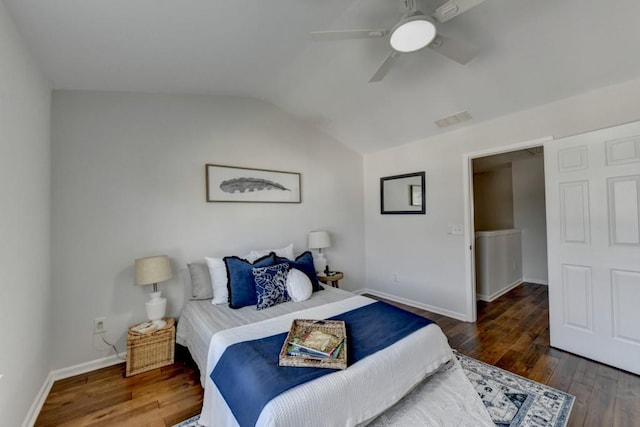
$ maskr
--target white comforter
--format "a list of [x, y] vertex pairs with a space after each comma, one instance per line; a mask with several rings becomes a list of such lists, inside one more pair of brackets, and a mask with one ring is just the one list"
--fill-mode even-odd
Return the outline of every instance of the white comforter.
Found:
[[[288, 390], [275, 398], [265, 406], [257, 422], [257, 426], [298, 427], [308, 425], [339, 426], [354, 426], [369, 421], [397, 402], [426, 377], [452, 358], [452, 352], [443, 333], [437, 325], [431, 324], [415, 332], [385, 349], [373, 354], [344, 370], [335, 372]], [[237, 426], [237, 422], [209, 375], [228, 346], [238, 342], [256, 339], [288, 331], [294, 318], [323, 319], [376, 302], [366, 297], [356, 296], [341, 301], [288, 314], [275, 318], [218, 332], [212, 337], [208, 352], [204, 401], [200, 424], [207, 426]]]

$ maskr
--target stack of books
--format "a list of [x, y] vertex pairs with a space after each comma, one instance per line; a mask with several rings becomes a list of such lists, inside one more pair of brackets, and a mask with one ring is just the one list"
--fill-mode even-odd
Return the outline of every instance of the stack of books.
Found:
[[287, 352], [288, 356], [295, 356], [311, 358], [326, 359], [336, 359], [340, 352], [344, 343], [344, 337], [340, 337], [320, 330], [307, 330], [295, 336], [289, 341]]
[[312, 367], [336, 369], [347, 369], [347, 340], [345, 321], [335, 320], [297, 319], [292, 322], [291, 328], [283, 344], [279, 356], [279, 365], [293, 367]]

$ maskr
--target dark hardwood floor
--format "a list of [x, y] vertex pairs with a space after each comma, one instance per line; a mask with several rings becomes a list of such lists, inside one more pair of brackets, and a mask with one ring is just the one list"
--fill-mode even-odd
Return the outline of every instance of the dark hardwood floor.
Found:
[[491, 303], [478, 302], [478, 318], [476, 323], [468, 323], [409, 307], [404, 308], [422, 315], [426, 315], [439, 324], [449, 339], [450, 346], [464, 354], [517, 374], [572, 394], [576, 397], [569, 421], [569, 426], [618, 427], [640, 427], [640, 377], [551, 347], [549, 343], [548, 302], [548, 286], [525, 283]]
[[[547, 286], [523, 284], [492, 303], [478, 302], [478, 322], [471, 324], [398, 304], [411, 311], [428, 317], [437, 322], [448, 337], [451, 346], [464, 354], [575, 395], [576, 399], [569, 422], [570, 426], [640, 427], [640, 377], [549, 347]], [[124, 378], [124, 364], [115, 366], [55, 382], [36, 423], [37, 426], [170, 426], [200, 412], [203, 393], [198, 380], [198, 371], [185, 350], [176, 352], [176, 364], [129, 378]]]

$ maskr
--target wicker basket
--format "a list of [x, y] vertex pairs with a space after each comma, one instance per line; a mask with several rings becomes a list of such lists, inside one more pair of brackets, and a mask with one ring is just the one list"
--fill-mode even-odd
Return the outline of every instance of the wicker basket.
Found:
[[[292, 322], [291, 328], [283, 344], [279, 357], [279, 366], [306, 367], [311, 367], [337, 369], [347, 369], [347, 343], [345, 322], [336, 320], [311, 320], [297, 319]], [[287, 354], [289, 343], [293, 336], [301, 332], [304, 329], [316, 329], [345, 339], [337, 359], [327, 359], [309, 358], [302, 356], [291, 356]]]
[[139, 333], [133, 330], [134, 326], [129, 328], [127, 341], [126, 372], [127, 377], [168, 365], [174, 364], [175, 344], [175, 321], [171, 318], [166, 318], [166, 327], [150, 333]]

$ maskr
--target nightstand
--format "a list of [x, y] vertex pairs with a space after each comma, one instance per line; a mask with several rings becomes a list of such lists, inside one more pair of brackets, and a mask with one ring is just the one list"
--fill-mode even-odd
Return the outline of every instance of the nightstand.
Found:
[[135, 332], [136, 325], [129, 328], [127, 339], [126, 372], [127, 377], [158, 368], [174, 363], [175, 347], [175, 320], [172, 318], [165, 318], [166, 324], [163, 328], [147, 333]]
[[318, 274], [318, 280], [323, 283], [328, 284], [329, 284], [334, 287], [339, 288], [339, 280], [343, 279], [344, 275], [342, 272], [337, 272], [333, 275], [329, 276]]

